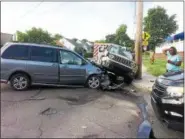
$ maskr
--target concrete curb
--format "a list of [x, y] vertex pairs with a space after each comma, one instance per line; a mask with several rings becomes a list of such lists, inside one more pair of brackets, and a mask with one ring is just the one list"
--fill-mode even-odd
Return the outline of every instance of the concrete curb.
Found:
[[[151, 93], [152, 89], [153, 83], [150, 83], [150, 85], [148, 85], [141, 83], [138, 81], [134, 81], [132, 82], [132, 86], [133, 86], [138, 89], [144, 91], [142, 92]], [[141, 82], [142, 82], [142, 81], [141, 80]]]

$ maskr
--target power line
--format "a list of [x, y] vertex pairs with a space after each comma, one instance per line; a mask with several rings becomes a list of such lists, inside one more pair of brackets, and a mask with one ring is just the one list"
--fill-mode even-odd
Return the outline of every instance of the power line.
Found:
[[64, 3], [66, 2], [62, 2], [62, 3], [58, 5], [57, 3], [57, 6], [50, 9], [48, 9], [38, 14], [46, 14], [51, 11], [56, 11], [56, 9], [63, 5], [66, 5]]
[[44, 1], [45, 0], [43, 0], [37, 4], [33, 9], [29, 10], [23, 15], [20, 17], [22, 19], [23, 18], [30, 13], [41, 5]]
[[[17, 23], [15, 20], [15, 26], [17, 29], [20, 25], [19, 24], [20, 20], [21, 20], [27, 15], [40, 6], [44, 1], [45, 0], [43, 0], [40, 2], [30, 10], [27, 11], [24, 15], [20, 16], [20, 17], [17, 21]], [[17, 25], [16, 26], [16, 24], [17, 24]]]

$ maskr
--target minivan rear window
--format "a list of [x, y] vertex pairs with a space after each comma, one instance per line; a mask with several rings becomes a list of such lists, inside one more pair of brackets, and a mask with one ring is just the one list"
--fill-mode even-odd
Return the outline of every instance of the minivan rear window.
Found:
[[33, 61], [48, 62], [56, 62], [57, 54], [56, 55], [56, 50], [52, 48], [42, 47], [32, 46], [31, 49], [31, 60]]
[[25, 60], [29, 59], [29, 47], [25, 45], [12, 45], [10, 46], [6, 49], [2, 55], [2, 58], [7, 59], [12, 59]]

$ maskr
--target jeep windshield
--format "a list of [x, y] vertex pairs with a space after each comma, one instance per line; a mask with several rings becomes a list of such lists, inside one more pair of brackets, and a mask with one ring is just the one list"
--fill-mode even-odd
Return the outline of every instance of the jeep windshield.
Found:
[[109, 46], [108, 51], [108, 52], [116, 55], [120, 55], [125, 57], [129, 59], [129, 60], [133, 60], [133, 58], [132, 54], [128, 51], [127, 52], [126, 47], [121, 46], [117, 45], [111, 45], [113, 46]]

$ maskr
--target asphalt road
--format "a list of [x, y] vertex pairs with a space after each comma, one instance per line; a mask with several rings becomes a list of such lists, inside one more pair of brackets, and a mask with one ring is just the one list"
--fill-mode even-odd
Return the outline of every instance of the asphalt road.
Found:
[[[122, 91], [109, 92], [107, 91], [93, 90], [85, 88], [62, 88], [40, 87], [33, 87], [27, 91], [21, 92], [12, 90], [9, 86], [1, 84], [1, 137], [4, 138], [122, 138], [135, 138], [137, 133], [138, 126], [141, 121], [140, 111], [136, 104], [148, 102], [149, 104], [149, 95], [145, 95], [141, 92], [129, 93], [132, 88], [128, 87]], [[148, 109], [156, 137], [167, 137], [165, 138], [183, 137], [183, 134], [163, 128], [155, 117], [150, 105], [148, 105]]]

